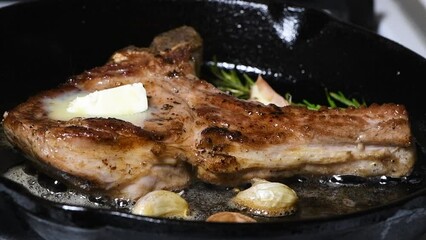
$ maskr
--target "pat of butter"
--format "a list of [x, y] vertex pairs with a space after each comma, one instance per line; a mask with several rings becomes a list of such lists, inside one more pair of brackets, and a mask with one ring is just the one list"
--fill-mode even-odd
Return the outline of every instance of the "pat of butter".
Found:
[[84, 115], [99, 117], [103, 117], [124, 115], [128, 115], [142, 112], [148, 110], [148, 102], [145, 88], [142, 83], [136, 83], [132, 84], [128, 84], [113, 88], [97, 91], [94, 92], [81, 97], [77, 97], [71, 101], [67, 108], [67, 112]]

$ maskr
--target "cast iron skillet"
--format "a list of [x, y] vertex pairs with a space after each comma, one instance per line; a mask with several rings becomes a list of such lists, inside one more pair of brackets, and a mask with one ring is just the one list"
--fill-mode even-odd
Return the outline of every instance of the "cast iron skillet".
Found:
[[[209, 223], [198, 221], [184, 221], [142, 217], [129, 214], [122, 211], [113, 211], [53, 202], [31, 194], [21, 185], [0, 176], [1, 195], [13, 207], [19, 210], [23, 217], [36, 232], [46, 239], [167, 239], [285, 239], [359, 239], [363, 237], [371, 239], [418, 239], [426, 230], [426, 157], [426, 109], [422, 103], [424, 93], [415, 82], [426, 77], [426, 60], [412, 51], [366, 30], [340, 22], [325, 13], [277, 1], [203, 1], [143, 0], [120, 1], [116, 0], [68, 1], [51, 1], [27, 2], [0, 9], [0, 80], [5, 84], [0, 90], [0, 111], [4, 112], [41, 90], [51, 88], [66, 80], [70, 76], [104, 63], [112, 52], [129, 45], [147, 46], [156, 34], [185, 24], [195, 27], [203, 37], [205, 45], [204, 58], [209, 61], [215, 57], [221, 62], [236, 64], [252, 74], [262, 73], [279, 92], [292, 92], [294, 97], [307, 98], [314, 102], [324, 103], [324, 88], [334, 91], [343, 91], [352, 97], [364, 99], [367, 103], [394, 102], [406, 105], [410, 115], [419, 157], [416, 168], [411, 176], [402, 180], [380, 179], [376, 191], [372, 191], [370, 198], [377, 201], [376, 205], [365, 210], [348, 213], [304, 218], [283, 218], [278, 221], [247, 224]], [[25, 160], [22, 156], [2, 143], [0, 168], [2, 173]], [[389, 189], [385, 193], [394, 193], [399, 197], [390, 200], [380, 194], [382, 184]], [[324, 198], [319, 192], [317, 198]]]

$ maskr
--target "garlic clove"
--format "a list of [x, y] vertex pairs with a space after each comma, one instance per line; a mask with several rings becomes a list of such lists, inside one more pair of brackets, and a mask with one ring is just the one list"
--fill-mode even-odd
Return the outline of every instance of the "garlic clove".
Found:
[[249, 100], [253, 100], [258, 101], [266, 105], [269, 104], [274, 104], [279, 107], [283, 107], [291, 104], [286, 100], [279, 94], [263, 79], [261, 75], [259, 75], [255, 83], [251, 88], [250, 92], [250, 96]]
[[252, 179], [252, 186], [245, 190], [239, 192], [236, 196], [232, 198], [230, 204], [241, 210], [248, 210], [251, 214], [269, 217], [278, 217], [292, 214], [296, 211], [298, 199], [296, 192], [285, 184], [277, 182], [271, 182], [258, 178]]
[[177, 193], [165, 190], [155, 190], [147, 194], [139, 199], [135, 204], [132, 209], [133, 214], [148, 216], [153, 217], [178, 218], [184, 218], [188, 217], [189, 205], [186, 200]]
[[213, 214], [206, 219], [207, 222], [228, 222], [241, 223], [252, 222], [256, 222], [256, 220], [250, 217], [240, 213], [236, 212], [230, 212], [224, 211], [226, 212], [220, 212]]

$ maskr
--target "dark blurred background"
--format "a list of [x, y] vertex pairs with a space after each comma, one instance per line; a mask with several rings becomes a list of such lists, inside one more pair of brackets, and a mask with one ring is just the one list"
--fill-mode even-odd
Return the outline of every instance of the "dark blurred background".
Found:
[[[293, 4], [310, 7], [317, 9], [323, 10], [338, 18], [347, 22], [353, 24], [366, 28], [392, 40], [393, 40], [414, 51], [426, 58], [426, 0], [282, 0]], [[14, 3], [30, 1], [31, 0], [0, 0], [0, 8]], [[258, 2], [263, 0], [254, 0]]]

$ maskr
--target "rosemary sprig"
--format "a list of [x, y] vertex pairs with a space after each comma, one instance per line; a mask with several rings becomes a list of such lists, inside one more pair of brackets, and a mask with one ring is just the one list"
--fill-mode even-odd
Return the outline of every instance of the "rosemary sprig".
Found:
[[[340, 106], [343, 105], [343, 107], [353, 107], [358, 108], [362, 106], [366, 106], [367, 105], [365, 101], [364, 100], [361, 104], [356, 98], [349, 99], [340, 91], [339, 90], [336, 94], [335, 92], [330, 92], [329, 93], [327, 89], [325, 89], [325, 93], [329, 108], [338, 108], [339, 106], [336, 102], [337, 100], [340, 104]], [[286, 93], [285, 98], [289, 102], [294, 105], [305, 106], [309, 109], [312, 110], [319, 110], [322, 106], [318, 104], [314, 104], [305, 99], [302, 100], [302, 103], [295, 103], [291, 101], [291, 95], [288, 93]]]
[[[326, 90], [327, 99], [329, 99], [333, 98], [343, 104], [349, 107], [351, 106], [354, 107], [358, 108], [363, 105], [367, 105], [366, 104], [364, 100], [362, 104], [354, 98], [350, 99], [349, 99], [340, 91], [336, 92], [338, 93], [330, 92], [329, 94]], [[329, 102], [329, 103], [331, 107], [330, 100]], [[336, 105], [333, 102], [334, 106]]]
[[254, 84], [254, 82], [246, 73], [240, 74], [244, 77], [241, 80], [236, 70], [234, 69], [227, 71], [217, 68], [217, 63], [215, 60], [214, 63], [211, 67], [211, 71], [217, 79], [213, 82], [221, 91], [227, 92], [239, 98], [246, 99], [250, 98], [250, 92], [251, 88]]
[[[218, 68], [216, 59], [211, 67], [211, 71], [217, 79], [213, 81], [213, 84], [221, 90], [242, 99], [248, 99], [250, 96], [251, 87], [254, 85], [255, 81], [246, 74], [242, 72], [243, 79], [241, 79], [238, 72], [234, 69], [228, 70], [228, 71]], [[325, 93], [327, 102], [330, 108], [337, 108], [341, 106], [346, 107], [353, 107], [358, 108], [362, 106], [366, 106], [366, 102], [363, 100], [361, 104], [356, 98], [348, 99], [341, 91], [335, 92], [330, 92], [325, 88]], [[305, 99], [302, 100], [302, 102], [298, 103], [292, 101], [292, 96], [290, 93], [286, 93], [284, 97], [290, 104], [299, 106], [303, 106], [311, 110], [319, 110], [322, 106], [319, 104], [315, 104]], [[336, 101], [341, 104], [338, 105]]]

